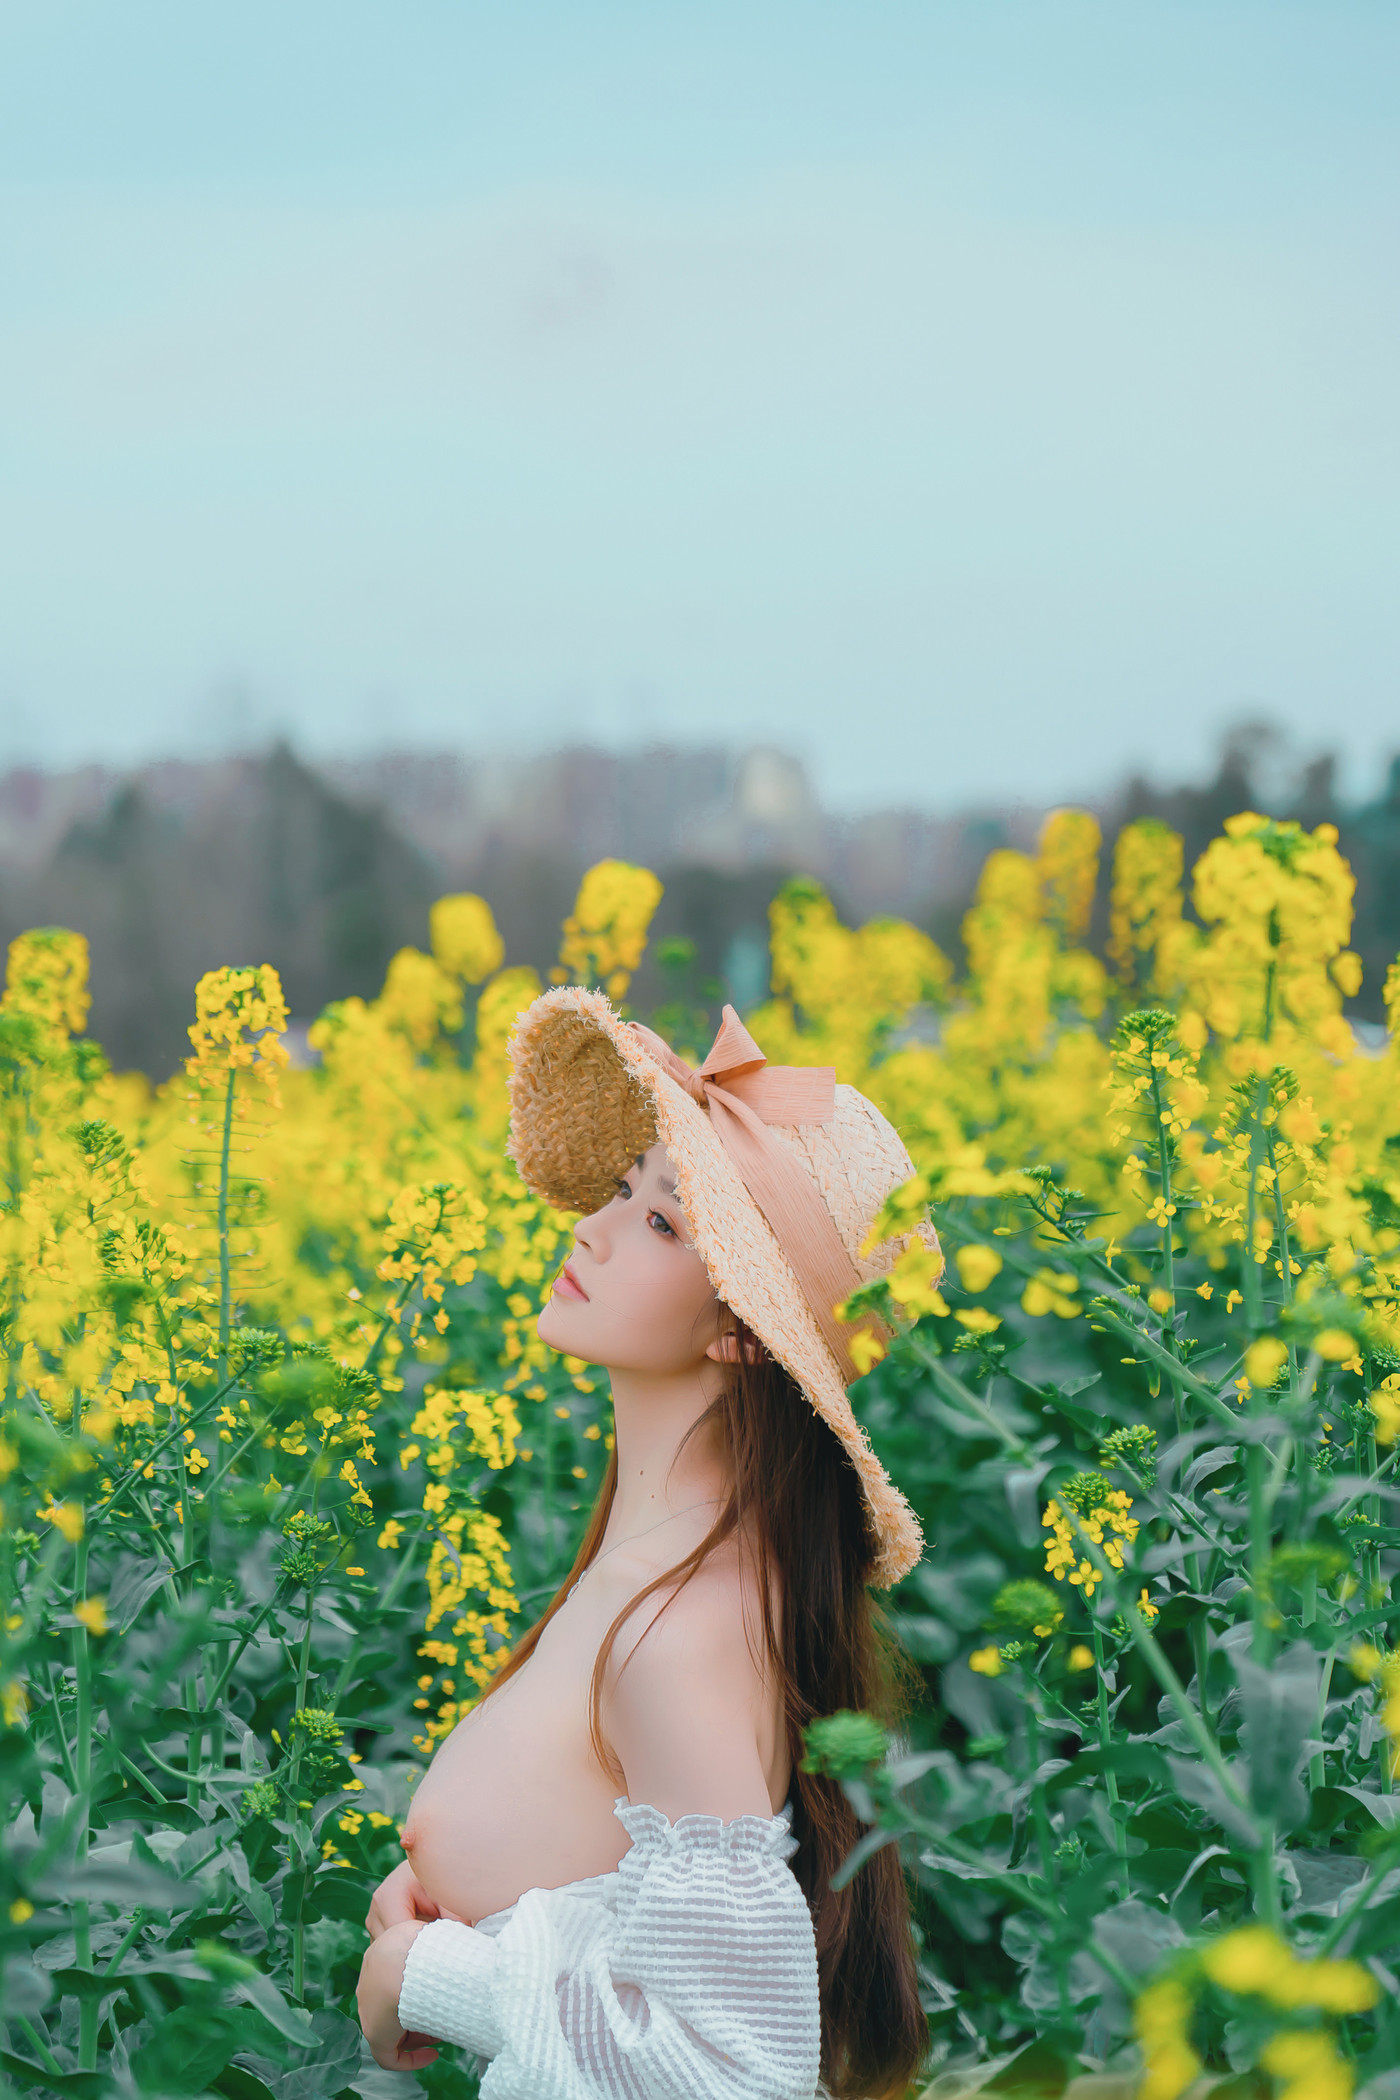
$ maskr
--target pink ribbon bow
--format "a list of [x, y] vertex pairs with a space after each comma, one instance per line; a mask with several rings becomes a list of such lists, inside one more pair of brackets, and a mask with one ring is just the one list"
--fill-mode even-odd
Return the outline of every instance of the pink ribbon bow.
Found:
[[716, 1041], [699, 1069], [693, 1068], [653, 1031], [638, 1022], [631, 1025], [653, 1059], [709, 1115], [712, 1126], [787, 1258], [847, 1384], [860, 1374], [848, 1347], [854, 1330], [835, 1319], [835, 1310], [863, 1281], [818, 1190], [790, 1148], [774, 1137], [768, 1126], [823, 1124], [835, 1111], [835, 1073], [832, 1067], [771, 1066], [731, 1005], [726, 1005]]

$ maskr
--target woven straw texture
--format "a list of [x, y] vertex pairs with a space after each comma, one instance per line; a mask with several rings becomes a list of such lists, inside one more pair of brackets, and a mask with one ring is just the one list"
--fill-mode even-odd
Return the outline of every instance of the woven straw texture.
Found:
[[[660, 1137], [675, 1170], [678, 1195], [715, 1291], [793, 1377], [847, 1451], [861, 1481], [878, 1549], [871, 1580], [888, 1587], [910, 1571], [922, 1554], [922, 1537], [913, 1512], [888, 1478], [851, 1410], [841, 1373], [782, 1250], [701, 1108], [656, 1062], [602, 994], [567, 985], [543, 994], [520, 1017], [511, 1043], [511, 1151], [527, 1186], [560, 1208], [588, 1213], [609, 1202], [627, 1165]], [[887, 1119], [856, 1089], [838, 1084], [834, 1117], [825, 1125], [769, 1126], [816, 1185], [863, 1282], [890, 1268], [904, 1242], [888, 1242], [870, 1259], [860, 1258], [861, 1243], [886, 1196], [915, 1171], [906, 1149]]]

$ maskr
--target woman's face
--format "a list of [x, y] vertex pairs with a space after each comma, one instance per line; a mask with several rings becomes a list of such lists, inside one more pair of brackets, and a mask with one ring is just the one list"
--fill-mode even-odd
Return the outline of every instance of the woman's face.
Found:
[[675, 1192], [672, 1168], [664, 1147], [658, 1141], [629, 1168], [610, 1201], [575, 1227], [575, 1245], [538, 1320], [538, 1332], [549, 1347], [615, 1371], [668, 1377], [699, 1369], [718, 1334], [718, 1302]]

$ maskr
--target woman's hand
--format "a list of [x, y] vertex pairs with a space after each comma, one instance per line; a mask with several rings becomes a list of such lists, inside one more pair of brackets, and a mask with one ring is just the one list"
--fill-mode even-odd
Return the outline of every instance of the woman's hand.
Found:
[[[364, 1957], [356, 1994], [361, 2027], [375, 2061], [383, 2068], [402, 2071], [421, 2068], [435, 2061], [438, 2053], [432, 2038], [403, 2030], [398, 2011], [407, 1954], [425, 1921], [412, 1919], [381, 1927]], [[401, 1868], [384, 1884], [385, 1888], [406, 1870]]]
[[442, 1915], [439, 1907], [421, 1886], [409, 1861], [405, 1860], [380, 1883], [374, 1894], [366, 1920], [366, 1927], [374, 1941], [393, 1927], [410, 1922], [427, 1923]]

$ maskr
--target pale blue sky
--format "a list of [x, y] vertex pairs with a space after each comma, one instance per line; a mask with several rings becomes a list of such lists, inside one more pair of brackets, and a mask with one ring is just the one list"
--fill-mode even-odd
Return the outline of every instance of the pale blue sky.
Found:
[[1397, 405], [1400, 13], [1393, 0], [920, 0], [501, 1], [238, 0], [0, 0], [0, 761], [196, 751], [286, 728], [308, 749], [523, 744], [574, 735], [768, 738], [805, 750], [830, 797], [853, 804], [1096, 790], [1134, 762], [1178, 778], [1203, 766], [1223, 722], [1263, 711], [1290, 725], [1302, 750], [1340, 742], [1361, 781], [1400, 739], [1400, 409]]

